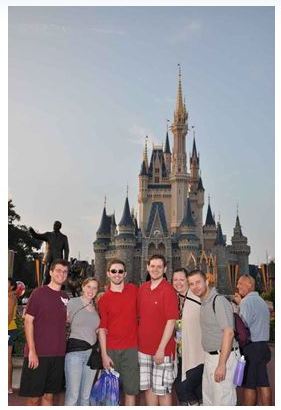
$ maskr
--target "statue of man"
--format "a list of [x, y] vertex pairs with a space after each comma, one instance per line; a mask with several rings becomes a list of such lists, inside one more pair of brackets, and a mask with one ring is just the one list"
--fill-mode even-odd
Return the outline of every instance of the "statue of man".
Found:
[[42, 285], [48, 284], [50, 281], [49, 269], [52, 262], [57, 259], [63, 259], [68, 260], [69, 252], [69, 248], [67, 236], [61, 233], [60, 230], [62, 226], [61, 222], [55, 220], [52, 232], [47, 232], [40, 234], [41, 233], [36, 233], [32, 227], [29, 228], [29, 231], [34, 238], [45, 241], [46, 243], [46, 248], [42, 263], [44, 264], [44, 272], [43, 276]]

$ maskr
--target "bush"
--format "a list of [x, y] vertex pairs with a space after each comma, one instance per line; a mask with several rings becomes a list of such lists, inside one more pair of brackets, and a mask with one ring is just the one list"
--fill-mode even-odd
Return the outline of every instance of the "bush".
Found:
[[16, 340], [14, 346], [13, 351], [13, 355], [18, 356], [23, 356], [25, 341], [26, 341], [25, 337], [24, 326], [24, 322], [22, 318], [21, 313], [18, 313], [16, 319], [17, 327], [19, 332]]

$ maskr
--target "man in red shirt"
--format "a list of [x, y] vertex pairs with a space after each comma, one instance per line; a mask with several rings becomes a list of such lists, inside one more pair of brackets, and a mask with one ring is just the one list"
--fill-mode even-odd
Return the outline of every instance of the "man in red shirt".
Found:
[[134, 406], [136, 397], [139, 392], [139, 370], [137, 346], [137, 298], [138, 288], [133, 284], [125, 284], [126, 270], [124, 262], [116, 259], [109, 262], [107, 269], [107, 275], [110, 281], [110, 285], [107, 291], [99, 300], [98, 304], [101, 317], [99, 332], [99, 336], [103, 365], [106, 370], [112, 367], [120, 374], [120, 379], [125, 396], [125, 406]]
[[154, 255], [148, 260], [147, 269], [152, 279], [148, 282], [144, 283], [139, 290], [138, 301], [139, 326], [138, 331], [140, 375], [140, 390], [145, 390], [146, 405], [151, 406], [172, 406], [172, 398], [171, 394], [173, 382], [175, 378], [173, 369], [174, 365], [175, 351], [174, 330], [175, 324], [178, 317], [177, 297], [174, 288], [163, 277], [167, 268], [167, 264], [163, 255]]

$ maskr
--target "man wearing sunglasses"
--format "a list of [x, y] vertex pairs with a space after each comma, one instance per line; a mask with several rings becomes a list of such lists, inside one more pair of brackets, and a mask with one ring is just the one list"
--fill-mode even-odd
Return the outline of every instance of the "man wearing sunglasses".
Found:
[[125, 264], [122, 260], [114, 259], [108, 263], [107, 270], [107, 276], [110, 282], [110, 286], [104, 295], [100, 298], [98, 303], [101, 319], [99, 333], [103, 365], [104, 369], [114, 368], [120, 375], [120, 380], [125, 396], [125, 406], [135, 406], [136, 396], [139, 392], [139, 371], [137, 347], [137, 298], [138, 288], [133, 284], [126, 284], [125, 279], [127, 274]]

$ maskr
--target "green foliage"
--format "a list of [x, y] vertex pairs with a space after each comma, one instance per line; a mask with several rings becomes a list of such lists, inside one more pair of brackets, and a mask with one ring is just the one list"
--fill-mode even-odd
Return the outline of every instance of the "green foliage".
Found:
[[260, 294], [261, 297], [265, 300], [266, 300], [270, 301], [271, 299], [270, 294], [268, 294], [264, 292]]
[[14, 345], [13, 351], [13, 355], [18, 356], [23, 356], [25, 341], [24, 322], [21, 313], [18, 313], [16, 318], [16, 322], [19, 333]]
[[272, 288], [270, 294], [270, 300], [273, 304], [273, 309], [275, 312], [275, 288]]
[[14, 268], [13, 276], [18, 280], [22, 280], [25, 284], [29, 275], [28, 274], [27, 263], [28, 259], [32, 259], [35, 254], [35, 250], [40, 249], [42, 242], [32, 237], [27, 227], [24, 225], [15, 224], [19, 222], [21, 218], [15, 211], [15, 206], [10, 198], [8, 201], [8, 249], [15, 251]]

